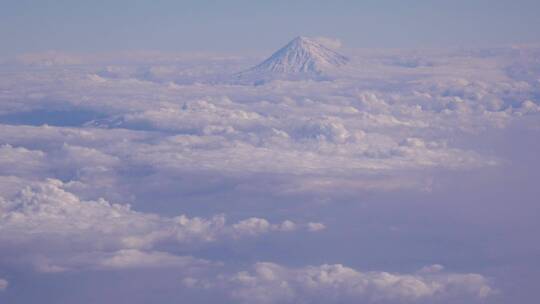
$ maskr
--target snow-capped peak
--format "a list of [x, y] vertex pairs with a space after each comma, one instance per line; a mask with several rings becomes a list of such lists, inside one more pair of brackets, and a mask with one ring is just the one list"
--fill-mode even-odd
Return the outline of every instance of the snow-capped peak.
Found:
[[294, 39], [267, 59], [258, 65], [249, 70], [252, 72], [261, 73], [296, 74], [305, 73], [312, 73], [319, 74], [328, 69], [338, 67], [345, 64], [349, 61], [345, 56], [341, 55], [310, 38], [299, 36]]

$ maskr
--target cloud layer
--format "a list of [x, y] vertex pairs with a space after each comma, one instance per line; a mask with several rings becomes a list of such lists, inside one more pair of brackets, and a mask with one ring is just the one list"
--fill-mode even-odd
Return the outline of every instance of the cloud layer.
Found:
[[[61, 293], [42, 284], [54, 285], [67, 277], [88, 282], [90, 292], [101, 300], [98, 286], [115, 275], [129, 273], [138, 284], [168, 287], [167, 300], [243, 303], [503, 303], [520, 295], [510, 283], [533, 266], [514, 269], [516, 261], [527, 264], [539, 250], [526, 236], [539, 227], [531, 217], [536, 209], [535, 162], [540, 113], [539, 48], [517, 47], [490, 49], [408, 50], [342, 50], [351, 60], [348, 65], [317, 78], [292, 81], [273, 79], [250, 86], [234, 81], [234, 75], [257, 62], [254, 57], [141, 52], [87, 56], [55, 52], [26, 55], [1, 64], [0, 85], [0, 274], [10, 280], [0, 279], [0, 302], [20, 290], [49, 290], [51, 299], [58, 299]], [[160, 300], [158, 293], [131, 294], [129, 283], [114, 282], [127, 301]], [[319, 37], [323, 44], [339, 48], [340, 41]]]
[[[32, 246], [33, 250], [24, 253], [27, 259], [34, 264], [39, 271], [56, 272], [74, 269], [94, 268], [183, 267], [195, 264], [209, 264], [208, 262], [155, 250], [164, 244], [175, 244], [185, 252], [201, 244], [245, 237], [252, 237], [272, 232], [288, 232], [304, 228], [288, 219], [279, 224], [271, 224], [267, 219], [252, 217], [227, 226], [225, 215], [217, 215], [207, 219], [198, 217], [190, 218], [184, 215], [170, 218], [152, 214], [133, 211], [129, 205], [112, 204], [102, 199], [95, 201], [83, 201], [78, 197], [64, 189], [65, 185], [60, 180], [51, 179], [23, 189], [12, 201], [0, 197], [0, 239], [4, 250]], [[305, 228], [311, 230], [313, 225], [320, 227], [320, 223], [308, 223]], [[51, 243], [61, 248], [50, 248]]]
[[193, 278], [184, 279], [184, 284], [190, 287], [213, 288], [215, 283], [226, 289], [231, 297], [243, 303], [321, 303], [336, 302], [353, 303], [357, 302], [370, 303], [397, 303], [426, 302], [433, 303], [450, 299], [472, 300], [485, 298], [496, 292], [485, 277], [477, 274], [459, 274], [443, 272], [443, 266], [435, 265], [426, 267], [416, 273], [408, 274], [401, 274], [382, 272], [363, 272], [338, 264], [330, 265], [312, 266], [301, 268], [287, 268], [274, 263], [256, 263], [250, 271], [244, 271], [228, 276], [222, 277], [220, 282], [200, 282]]

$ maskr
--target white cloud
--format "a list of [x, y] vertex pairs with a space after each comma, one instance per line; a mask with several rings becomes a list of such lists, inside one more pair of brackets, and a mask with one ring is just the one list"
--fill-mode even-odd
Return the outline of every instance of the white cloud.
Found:
[[259, 234], [267, 232], [271, 229], [271, 225], [267, 220], [259, 218], [250, 218], [239, 222], [233, 225], [233, 230], [239, 234], [245, 234], [252, 235]]
[[540, 112], [540, 105], [538, 105], [532, 101], [531, 100], [527, 100], [521, 103], [521, 104], [515, 111], [516, 114], [519, 115], [529, 114], [538, 113]]
[[[250, 128], [254, 125], [264, 123], [264, 118], [255, 112], [246, 111], [241, 109], [236, 109], [226, 102], [219, 100], [215, 102], [210, 102], [203, 100], [195, 100], [179, 105], [169, 105], [158, 108], [135, 113], [129, 113], [118, 118], [111, 123], [116, 124], [120, 124], [124, 126], [142, 127], [149, 126], [153, 128], [164, 130], [171, 130], [184, 133], [193, 134], [210, 135], [224, 133], [231, 133], [238, 129], [243, 129]], [[110, 124], [110, 122], [104, 121], [103, 124]]]
[[297, 136], [301, 139], [309, 139], [327, 141], [340, 144], [341, 143], [345, 143], [350, 136], [351, 136], [349, 132], [343, 124], [338, 118], [334, 117], [325, 117], [321, 118], [317, 118], [311, 119], [305, 122], [297, 131]]
[[[272, 224], [263, 218], [250, 218], [228, 226], [224, 215], [219, 215], [209, 218], [189, 217], [182, 215], [175, 217], [164, 217], [154, 214], [138, 212], [131, 209], [129, 205], [113, 204], [101, 199], [94, 201], [85, 201], [65, 190], [66, 184], [58, 180], [50, 179], [26, 188], [16, 197], [8, 200], [0, 197], [0, 238], [3, 244], [0, 249], [21, 246], [31, 247], [25, 253], [39, 271], [55, 272], [73, 269], [104, 267], [113, 268], [164, 266], [179, 266], [197, 261], [190, 257], [182, 257], [153, 250], [166, 243], [180, 247], [185, 251], [199, 244], [231, 238], [254, 236], [275, 231], [293, 231], [296, 227], [292, 221], [288, 220], [280, 224]], [[57, 244], [53, 250], [48, 244]], [[94, 252], [94, 254], [85, 254], [85, 252]]]
[[113, 253], [110, 255], [100, 260], [97, 264], [98, 268], [113, 269], [138, 268], [148, 268], [171, 267], [178, 267], [183, 268], [192, 267], [196, 265], [203, 266], [207, 266], [210, 264], [208, 261], [200, 260], [187, 256], [178, 256], [163, 252], [159, 252], [153, 251], [147, 252], [134, 249], [124, 249]]
[[184, 272], [199, 269], [209, 269], [213, 267], [219, 266], [219, 264], [190, 256], [178, 255], [160, 251], [131, 249], [122, 249], [114, 251], [110, 251], [95, 249], [92, 251], [84, 252], [74, 249], [60, 248], [62, 252], [57, 251], [55, 255], [48, 252], [33, 252], [28, 256], [21, 255], [24, 262], [31, 265], [36, 271], [46, 273], [56, 273], [70, 271], [101, 270], [146, 269], [144, 268], [161, 269], [176, 269], [177, 271]]
[[309, 222], [308, 225], [308, 230], [314, 232], [326, 229], [326, 226], [324, 224], [315, 222]]
[[289, 220], [284, 220], [280, 225], [276, 225], [276, 228], [274, 229], [281, 231], [293, 231], [297, 229], [298, 227], [299, 226], [295, 223]]
[[46, 155], [43, 151], [27, 149], [23, 147], [15, 147], [8, 144], [0, 145], [0, 169], [3, 175], [18, 175], [30, 178], [43, 172], [46, 167], [44, 160]]
[[[253, 217], [248, 219], [240, 221], [232, 226], [233, 233], [238, 236], [251, 235], [257, 235], [267, 233], [271, 231], [279, 231], [288, 232], [297, 230], [299, 227], [299, 225], [290, 220], [286, 220], [279, 224], [270, 224], [266, 219]], [[309, 223], [307, 229], [310, 231]]]
[[341, 48], [342, 44], [342, 43], [339, 39], [335, 38], [319, 36], [317, 37], [312, 38], [319, 43], [329, 48], [333, 49], [337, 49]]
[[223, 286], [228, 290], [231, 297], [242, 303], [327, 303], [331, 302], [350, 303], [407, 303], [425, 301], [433, 303], [447, 299], [458, 299], [462, 301], [480, 300], [490, 296], [497, 292], [491, 285], [488, 279], [478, 274], [465, 274], [442, 272], [439, 266], [428, 266], [433, 270], [407, 274], [382, 272], [363, 272], [338, 264], [331, 265], [311, 266], [300, 268], [289, 268], [273, 263], [256, 263], [250, 271], [243, 271], [224, 278]]
[[[452, 60], [451, 64], [436, 65], [429, 71], [404, 70], [396, 67], [389, 67], [376, 56], [369, 59], [367, 65], [351, 62], [351, 67], [333, 81], [280, 81], [261, 86], [239, 86], [208, 80], [195, 83], [170, 85], [174, 78], [157, 81], [141, 81], [134, 79], [138, 65], [87, 66], [61, 74], [53, 66], [38, 75], [21, 72], [10, 78], [0, 79], [9, 89], [0, 98], [5, 101], [0, 108], [0, 113], [18, 113], [29, 109], [50, 107], [53, 100], [64, 100], [62, 107], [97, 111], [107, 117], [88, 124], [110, 129], [45, 127], [11, 126], [3, 125], [0, 140], [17, 149], [43, 153], [39, 159], [35, 154], [27, 175], [44, 177], [72, 176], [88, 185], [87, 192], [102, 188], [115, 198], [121, 197], [118, 174], [128, 168], [148, 168], [164, 179], [175, 173], [204, 169], [226, 174], [241, 175], [246, 173], [299, 174], [327, 176], [338, 172], [337, 181], [363, 170], [377, 170], [387, 176], [389, 171], [413, 170], [429, 167], [460, 169], [497, 164], [493, 157], [475, 152], [473, 147], [454, 145], [449, 139], [491, 128], [500, 128], [522, 115], [535, 115], [534, 85], [502, 77], [499, 65], [487, 65], [483, 60], [444, 55], [444, 60]], [[179, 63], [164, 69], [162, 64], [151, 65], [151, 71], [182, 72], [183, 65]], [[96, 83], [86, 77], [101, 71], [112, 73], [104, 83]], [[416, 138], [426, 143], [424, 147], [399, 145], [409, 138]], [[363, 182], [379, 188], [373, 180], [364, 177]], [[22, 160], [13, 172], [24, 172]], [[391, 91], [380, 87], [385, 83], [392, 84]], [[169, 60], [177, 63], [173, 55]]]
[[436, 273], [441, 271], [444, 270], [444, 266], [443, 266], [439, 264], [432, 264], [434, 265], [429, 265], [424, 267], [419, 270], [419, 273]]

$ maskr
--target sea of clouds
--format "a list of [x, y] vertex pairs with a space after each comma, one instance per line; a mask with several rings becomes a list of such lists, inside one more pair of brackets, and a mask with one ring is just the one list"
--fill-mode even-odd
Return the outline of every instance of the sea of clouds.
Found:
[[[540, 135], [540, 49], [532, 46], [492, 49], [406, 50], [345, 50], [352, 63], [322, 80], [276, 80], [257, 85], [235, 82], [234, 75], [258, 61], [256, 57], [186, 54], [142, 53], [81, 55], [52, 52], [26, 55], [3, 61], [0, 76], [0, 296], [15, 304], [45, 296], [58, 303], [127, 300], [137, 304], [156, 298], [167, 303], [187, 298], [194, 302], [259, 303], [497, 303], [505, 300], [505, 266], [497, 252], [526, 260], [540, 249], [520, 237], [511, 238], [511, 228], [500, 230], [500, 218], [481, 215], [490, 208], [484, 193], [492, 193], [479, 176], [496, 176], [518, 166], [525, 157], [506, 151], [513, 139], [520, 140], [515, 149], [524, 149]], [[523, 223], [523, 231], [539, 227], [528, 218], [510, 214], [510, 223]], [[83, 290], [67, 291], [54, 286], [71, 286], [68, 281], [85, 282]], [[494, 198], [493, 206], [500, 215], [511, 208]], [[525, 166], [514, 174], [527, 179], [533, 176]], [[517, 208], [526, 214], [539, 209], [532, 204]], [[534, 186], [524, 184], [524, 197], [532, 197]], [[25, 294], [24, 289], [36, 288], [34, 295]], [[129, 292], [132, 285], [149, 287]], [[515, 241], [499, 248], [494, 243]], [[105, 287], [113, 276], [121, 279]], [[466, 188], [477, 181], [478, 189]], [[538, 143], [529, 148], [538, 152]], [[456, 187], [456, 179], [466, 181]]]

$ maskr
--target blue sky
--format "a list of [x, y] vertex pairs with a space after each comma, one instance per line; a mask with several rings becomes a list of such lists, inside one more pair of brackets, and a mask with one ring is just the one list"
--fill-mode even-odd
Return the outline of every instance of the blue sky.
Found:
[[2, 0], [0, 15], [0, 38], [3, 42], [0, 54], [4, 55], [49, 50], [80, 51], [86, 52], [143, 49], [171, 51], [210, 51], [225, 52], [256, 51], [273, 49], [296, 35], [340, 37], [348, 47], [420, 47], [474, 45], [494, 45], [538, 42], [540, 23], [537, 13], [540, 9], [540, 2], [527, 0], [513, 1], [502, 0], [486, 1], [425, 1], [421, 0], [403, 1], [303, 1], [145, 1], [54, 1]]

